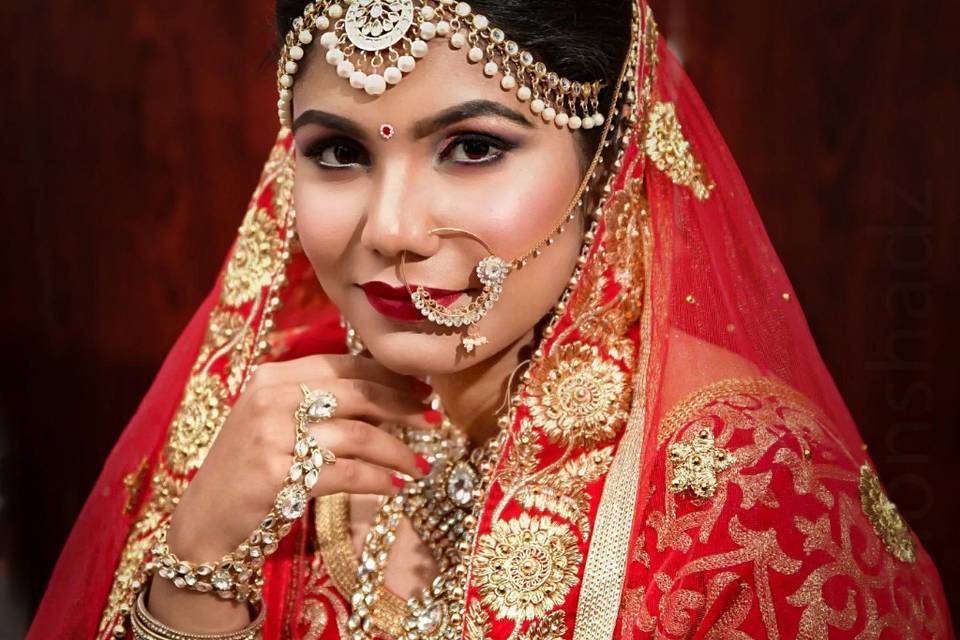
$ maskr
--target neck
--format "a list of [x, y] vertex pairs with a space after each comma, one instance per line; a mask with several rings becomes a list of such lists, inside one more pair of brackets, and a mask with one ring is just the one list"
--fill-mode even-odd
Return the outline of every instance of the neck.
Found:
[[519, 339], [498, 353], [467, 369], [449, 374], [431, 376], [432, 386], [441, 399], [445, 411], [452, 422], [466, 431], [471, 443], [476, 444], [486, 441], [498, 431], [498, 420], [511, 379], [511, 375], [520, 363], [527, 358], [534, 345], [535, 331], [531, 329]]

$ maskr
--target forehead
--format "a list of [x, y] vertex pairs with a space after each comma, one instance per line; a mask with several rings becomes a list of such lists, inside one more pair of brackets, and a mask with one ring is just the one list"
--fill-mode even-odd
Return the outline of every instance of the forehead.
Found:
[[546, 130], [547, 125], [538, 118], [534, 118], [527, 107], [517, 99], [516, 94], [502, 89], [497, 78], [489, 78], [483, 74], [483, 64], [470, 63], [462, 51], [454, 50], [446, 45], [431, 47], [428, 55], [418, 60], [415, 69], [406, 75], [399, 84], [390, 87], [382, 95], [372, 96], [350, 86], [349, 81], [338, 76], [334, 67], [326, 62], [323, 48], [317, 44], [312, 46], [307, 56], [308, 64], [297, 80], [293, 92], [293, 119], [307, 109], [319, 109], [347, 116], [355, 120], [377, 126], [387, 118], [395, 123], [412, 121], [464, 102], [481, 99], [495, 101], [523, 114], [528, 121]]

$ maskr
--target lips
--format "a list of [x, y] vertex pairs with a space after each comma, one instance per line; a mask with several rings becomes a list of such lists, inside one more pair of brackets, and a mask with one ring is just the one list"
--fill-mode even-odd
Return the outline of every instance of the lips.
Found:
[[[371, 281], [360, 285], [372, 307], [380, 313], [390, 319], [409, 322], [422, 320], [426, 319], [414, 305], [407, 290], [403, 286], [396, 287], [380, 281]], [[448, 307], [465, 294], [465, 291], [423, 287], [437, 303]], [[416, 290], [418, 285], [412, 284], [410, 290]]]

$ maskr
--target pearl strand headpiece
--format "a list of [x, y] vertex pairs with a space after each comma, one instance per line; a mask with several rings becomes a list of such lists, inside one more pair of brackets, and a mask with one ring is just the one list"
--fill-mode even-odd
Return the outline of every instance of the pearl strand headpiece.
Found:
[[528, 102], [531, 111], [546, 121], [573, 130], [603, 125], [604, 117], [599, 111], [598, 94], [604, 82], [574, 82], [547, 69], [545, 64], [505, 35], [502, 29], [492, 26], [486, 16], [474, 13], [469, 3], [452, 0], [321, 0], [306, 5], [303, 15], [295, 19], [286, 37], [278, 68], [278, 114], [282, 126], [292, 127], [292, 104], [294, 80], [305, 54], [305, 49], [319, 33], [319, 41], [326, 51], [325, 59], [351, 86], [372, 96], [380, 95], [415, 69], [417, 62], [428, 54], [431, 41], [438, 37], [449, 38], [449, 45], [456, 50], [466, 49], [469, 62], [480, 65], [486, 77], [498, 78], [502, 90], [515, 91], [519, 101]]

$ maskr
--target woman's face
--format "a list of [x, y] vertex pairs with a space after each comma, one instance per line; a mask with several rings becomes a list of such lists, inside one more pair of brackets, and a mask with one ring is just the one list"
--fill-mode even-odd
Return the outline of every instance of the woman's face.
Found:
[[[452, 373], [475, 365], [526, 337], [560, 297], [577, 261], [582, 235], [582, 215], [567, 227], [541, 255], [507, 277], [501, 298], [477, 326], [488, 341], [469, 354], [459, 344], [465, 330], [439, 326], [412, 312], [412, 304], [372, 283], [382, 283], [404, 291], [399, 271], [402, 252], [406, 252], [406, 279], [414, 289], [418, 285], [476, 296], [482, 290], [474, 269], [487, 254], [482, 245], [464, 236], [430, 234], [434, 228], [462, 228], [482, 238], [495, 254], [509, 261], [528, 252], [546, 238], [567, 210], [581, 179], [583, 160], [574, 135], [534, 116], [526, 106], [458, 52], [439, 42], [402, 82], [375, 99], [353, 88], [323, 60], [320, 45], [312, 47], [312, 60], [297, 77], [293, 111], [296, 152], [295, 204], [299, 237], [324, 289], [378, 361], [396, 372], [417, 375]], [[388, 141], [380, 135], [381, 126], [390, 124], [395, 134]], [[457, 295], [438, 299], [449, 304]], [[452, 306], [468, 302], [463, 295]]]

